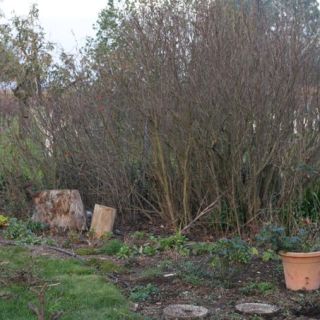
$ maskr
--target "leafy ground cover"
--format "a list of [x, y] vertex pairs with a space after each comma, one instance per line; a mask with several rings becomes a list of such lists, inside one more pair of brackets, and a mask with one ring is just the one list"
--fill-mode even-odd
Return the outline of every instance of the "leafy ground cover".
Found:
[[[49, 248], [46, 233], [30, 225], [26, 227], [31, 233], [23, 231], [26, 236], [16, 236], [18, 247], [4, 246], [0, 247], [0, 279], [1, 283], [0, 298], [1, 319], [37, 319], [28, 306], [31, 303], [39, 308], [39, 293], [46, 285], [46, 301], [45, 306], [47, 317], [62, 312], [61, 319], [162, 319], [162, 311], [168, 304], [181, 303], [200, 305], [210, 309], [210, 319], [243, 319], [260, 320], [260, 316], [245, 316], [235, 312], [235, 304], [243, 302], [259, 302], [275, 304], [280, 307], [280, 312], [272, 319], [320, 319], [320, 292], [292, 292], [285, 288], [282, 266], [274, 247], [265, 229], [261, 234], [258, 241], [250, 242], [235, 238], [204, 242], [195, 242], [180, 234], [161, 236], [139, 231], [116, 236], [109, 234], [102, 240], [93, 240], [90, 236], [71, 233], [67, 235], [55, 235], [48, 241], [57, 247], [78, 254], [78, 260]], [[13, 233], [7, 228], [0, 236], [13, 239]], [[282, 235], [282, 229], [276, 228], [270, 231]], [[43, 241], [29, 241], [35, 236]], [[38, 230], [37, 236], [30, 229]], [[15, 230], [19, 222], [15, 221]], [[286, 236], [286, 243], [291, 240]], [[21, 248], [25, 243], [28, 248]]]

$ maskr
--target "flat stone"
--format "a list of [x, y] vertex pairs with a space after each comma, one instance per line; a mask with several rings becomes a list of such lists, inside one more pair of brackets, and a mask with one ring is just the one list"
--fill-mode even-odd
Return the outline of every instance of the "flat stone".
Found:
[[163, 310], [163, 313], [166, 320], [170, 320], [189, 319], [203, 319], [208, 316], [209, 312], [206, 308], [199, 306], [184, 304], [172, 304], [174, 305], [170, 305]]
[[263, 303], [240, 303], [242, 304], [238, 304], [235, 306], [236, 310], [242, 313], [246, 314], [265, 315], [273, 315], [277, 313], [280, 309], [280, 308], [274, 305]]

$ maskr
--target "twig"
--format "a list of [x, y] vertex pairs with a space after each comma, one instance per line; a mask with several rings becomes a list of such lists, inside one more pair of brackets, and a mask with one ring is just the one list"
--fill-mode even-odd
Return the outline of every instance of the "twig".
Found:
[[43, 248], [45, 248], [57, 251], [58, 252], [65, 254], [80, 260], [84, 260], [83, 258], [73, 252], [63, 249], [59, 248], [60, 247], [48, 246], [43, 246]]
[[39, 302], [39, 306], [38, 307], [34, 305], [31, 303], [28, 304], [28, 307], [34, 312], [38, 319], [39, 320], [45, 320], [45, 305], [46, 303], [45, 298], [45, 294], [48, 287], [46, 283], [45, 285], [43, 285], [39, 291], [36, 290], [32, 288], [31, 289], [37, 296]]
[[[83, 258], [73, 252], [57, 247], [44, 245], [24, 245], [27, 247], [31, 249], [40, 248], [51, 250], [53, 250], [59, 252], [77, 259], [83, 261], [81, 260], [85, 260]], [[11, 240], [6, 240], [0, 239], [0, 246], [1, 244], [4, 245], [21, 246], [21, 244]]]
[[[47, 290], [49, 286], [48, 284], [44, 284], [41, 288], [40, 290], [36, 290], [33, 288], [31, 288], [31, 292], [32, 290], [37, 296], [39, 304], [39, 306], [35, 306], [34, 304], [30, 303], [28, 305], [29, 309], [37, 316], [38, 320], [45, 320], [45, 316], [46, 302], [45, 298], [46, 290]], [[53, 313], [50, 318], [50, 320], [57, 320], [61, 317], [63, 313], [62, 311], [58, 311], [58, 312]]]
[[221, 194], [216, 200], [209, 205], [196, 216], [190, 223], [181, 230], [181, 233], [183, 233], [187, 230], [198, 220], [203, 216], [212, 210], [216, 205], [221, 198], [222, 196]]

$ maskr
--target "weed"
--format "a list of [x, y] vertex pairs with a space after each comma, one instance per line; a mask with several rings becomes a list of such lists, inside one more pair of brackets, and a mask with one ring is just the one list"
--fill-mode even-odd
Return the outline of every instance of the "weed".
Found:
[[106, 232], [102, 235], [101, 240], [107, 241], [108, 240], [109, 240], [113, 237], [113, 233], [111, 232]]
[[132, 248], [125, 244], [121, 246], [116, 256], [121, 259], [126, 259], [134, 255], [137, 250], [134, 249], [136, 248]]
[[231, 239], [221, 239], [216, 242], [212, 250], [213, 256], [210, 264], [212, 268], [216, 271], [218, 277], [226, 280], [231, 279], [233, 275], [237, 273], [242, 267], [250, 262], [252, 258], [255, 253], [249, 245], [244, 241], [238, 238]]
[[91, 229], [86, 233], [86, 237], [90, 240], [95, 240], [96, 238], [96, 234], [94, 230], [95, 229]]
[[274, 284], [269, 282], [252, 282], [240, 289], [241, 292], [247, 295], [256, 295], [254, 294], [267, 295], [273, 293], [276, 288]]
[[185, 243], [187, 240], [187, 238], [183, 235], [180, 233], [176, 233], [176, 234], [165, 238], [161, 238], [158, 240], [159, 250], [164, 251], [170, 249], [178, 249], [182, 247]]
[[81, 247], [83, 248], [79, 248], [75, 250], [75, 253], [81, 256], [92, 255], [98, 254], [97, 249], [90, 247]]
[[130, 295], [130, 299], [133, 301], [138, 302], [150, 300], [153, 297], [159, 293], [159, 289], [154, 285], [150, 283], [149, 282], [146, 286], [142, 286], [140, 285], [133, 288]]
[[41, 234], [43, 231], [48, 230], [48, 225], [45, 224], [37, 221], [34, 221], [30, 219], [31, 220], [28, 220], [26, 225], [27, 229], [28, 229], [32, 232], [36, 234]]
[[139, 240], [143, 240], [146, 236], [145, 232], [143, 231], [136, 231], [132, 234], [132, 238]]
[[279, 257], [274, 250], [270, 249], [266, 249], [268, 250], [263, 251], [262, 256], [262, 260], [265, 262], [277, 260], [279, 260]]
[[81, 234], [78, 232], [72, 230], [68, 232], [68, 238], [70, 241], [70, 242], [74, 244], [82, 242], [81, 241]]
[[15, 240], [20, 243], [29, 244], [41, 244], [44, 240], [37, 236], [31, 231], [31, 230], [27, 228], [26, 224], [20, 221], [15, 218], [10, 218], [8, 226], [4, 233], [5, 238], [12, 240]]
[[212, 252], [214, 248], [214, 244], [212, 243], [195, 243], [190, 246], [190, 250], [191, 254], [196, 255], [203, 255], [212, 253]]
[[212, 280], [213, 276], [213, 275], [208, 268], [206, 264], [205, 264], [201, 261], [197, 262], [189, 261], [182, 261], [184, 262], [178, 264], [176, 267], [179, 276], [184, 282], [189, 283], [196, 286], [202, 285], [209, 280]]
[[142, 247], [142, 253], [145, 255], [149, 256], [153, 256], [157, 253], [157, 249], [154, 247], [150, 245], [146, 245]]
[[69, 239], [65, 239], [62, 244], [62, 248], [71, 248], [72, 246], [72, 244], [70, 240]]
[[149, 279], [156, 278], [162, 275], [163, 273], [163, 271], [161, 267], [157, 266], [153, 267], [151, 267], [143, 270], [141, 274], [141, 278], [145, 279]]
[[250, 320], [263, 320], [264, 318], [260, 316], [256, 315], [254, 315], [250, 317]]
[[164, 260], [159, 263], [159, 268], [164, 271], [171, 271], [174, 267], [174, 263], [170, 260]]
[[101, 248], [98, 249], [98, 253], [102, 254], [106, 254], [112, 256], [117, 255], [120, 251], [124, 243], [116, 239], [112, 239], [104, 244]]
[[8, 226], [7, 225], [9, 220], [8, 217], [4, 216], [5, 215], [0, 215], [0, 227]]
[[111, 261], [93, 258], [86, 261], [87, 265], [95, 267], [98, 270], [104, 273], [108, 273], [119, 272], [121, 269], [122, 268]]
[[235, 238], [231, 239], [221, 239], [216, 242], [213, 247], [212, 252], [214, 254], [218, 257], [231, 263], [237, 263], [246, 264], [250, 262], [252, 258], [253, 254], [252, 248], [244, 241], [239, 238]]
[[291, 251], [298, 252], [300, 251], [305, 252], [309, 252], [318, 249], [318, 244], [315, 239], [310, 239], [307, 230], [303, 229], [299, 229], [298, 234], [291, 236], [287, 236], [285, 228], [280, 226], [270, 225], [266, 225], [260, 232], [257, 236], [257, 242], [261, 245], [273, 250], [273, 251], [278, 252], [281, 250], [286, 251]]

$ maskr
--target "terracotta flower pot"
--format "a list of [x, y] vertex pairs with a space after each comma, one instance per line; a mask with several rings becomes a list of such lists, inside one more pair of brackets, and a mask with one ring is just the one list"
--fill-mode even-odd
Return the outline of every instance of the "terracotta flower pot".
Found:
[[286, 287], [291, 290], [315, 290], [320, 288], [320, 251], [315, 252], [306, 253], [298, 252], [280, 252], [279, 254], [282, 259], [284, 271]]

